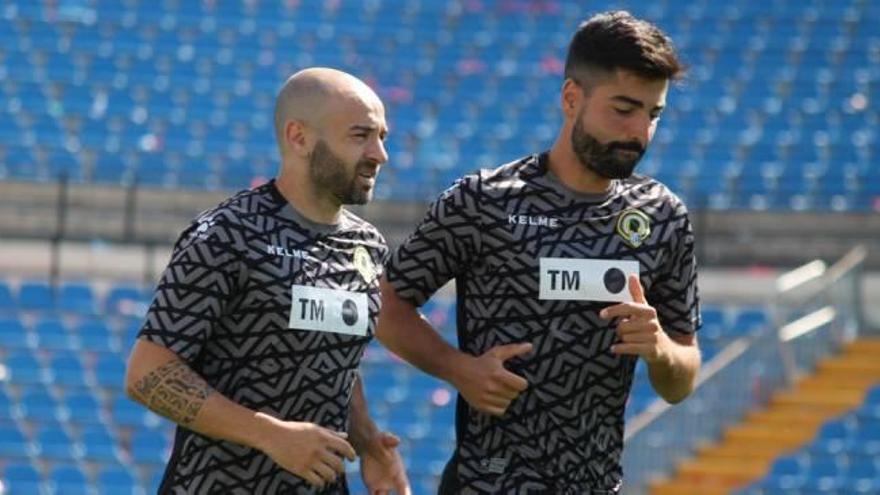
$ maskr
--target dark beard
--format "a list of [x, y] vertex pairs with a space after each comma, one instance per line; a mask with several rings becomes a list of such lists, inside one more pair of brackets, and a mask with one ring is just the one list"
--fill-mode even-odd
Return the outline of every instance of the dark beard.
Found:
[[[571, 142], [574, 152], [583, 166], [606, 179], [623, 179], [631, 176], [636, 166], [646, 150], [636, 141], [626, 142], [614, 141], [604, 145], [583, 129], [582, 120], [579, 115], [573, 127], [571, 137]], [[619, 149], [637, 151], [638, 155], [632, 159], [617, 157], [614, 152]]]
[[322, 190], [330, 192], [340, 204], [364, 205], [372, 199], [372, 188], [365, 188], [358, 185], [357, 180], [359, 172], [364, 169], [372, 166], [368, 160], [360, 160], [350, 173], [345, 162], [335, 154], [323, 140], [318, 140], [309, 159], [309, 176], [316, 188]]

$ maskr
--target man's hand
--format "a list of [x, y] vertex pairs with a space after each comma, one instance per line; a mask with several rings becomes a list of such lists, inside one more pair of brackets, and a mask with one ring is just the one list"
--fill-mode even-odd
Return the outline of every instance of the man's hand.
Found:
[[643, 289], [637, 276], [632, 274], [629, 277], [629, 288], [633, 301], [619, 304], [605, 308], [599, 314], [604, 319], [619, 318], [616, 329], [620, 342], [611, 347], [612, 353], [641, 356], [649, 364], [662, 361], [668, 359], [668, 349], [672, 342], [659, 323], [656, 310], [647, 303]]
[[400, 444], [399, 438], [389, 432], [379, 432], [371, 439], [369, 447], [361, 454], [361, 475], [369, 495], [390, 495], [393, 491], [400, 495], [412, 495], [411, 490], [402, 459], [396, 447]]
[[284, 421], [261, 414], [260, 415], [269, 425], [265, 430], [258, 448], [269, 456], [281, 467], [305, 480], [312, 485], [320, 488], [327, 484], [333, 482], [345, 471], [343, 457], [353, 461], [356, 456], [355, 451], [346, 440], [346, 434], [335, 432], [312, 423]]
[[504, 362], [509, 359], [530, 352], [532, 348], [532, 343], [518, 343], [497, 346], [477, 357], [467, 356], [452, 383], [470, 405], [480, 411], [495, 416], [502, 416], [515, 398], [529, 386], [526, 379], [509, 371], [504, 368]]

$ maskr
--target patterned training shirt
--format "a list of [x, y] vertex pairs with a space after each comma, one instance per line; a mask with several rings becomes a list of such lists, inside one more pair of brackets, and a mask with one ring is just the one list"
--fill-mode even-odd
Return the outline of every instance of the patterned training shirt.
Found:
[[[380, 306], [378, 281], [387, 252], [385, 241], [374, 227], [347, 211], [337, 225], [316, 224], [299, 215], [279, 192], [273, 181], [238, 194], [199, 216], [181, 235], [159, 283], [140, 336], [175, 352], [219, 393], [244, 406], [286, 420], [312, 422], [336, 431], [347, 431], [350, 396], [362, 354], [373, 334]], [[300, 478], [280, 468], [268, 456], [247, 447], [203, 436], [178, 426], [160, 493], [187, 494], [227, 493], [244, 494], [319, 494]], [[343, 478], [319, 493], [348, 493]]]
[[416, 230], [391, 256], [386, 276], [400, 297], [419, 307], [448, 280], [455, 278], [457, 297], [457, 329], [460, 349], [477, 356], [501, 344], [533, 342], [533, 352], [510, 360], [505, 365], [528, 380], [530, 387], [513, 402], [503, 417], [497, 418], [476, 411], [459, 397], [456, 416], [457, 448], [444, 476], [443, 493], [510, 494], [514, 493], [595, 494], [618, 493], [622, 482], [621, 453], [623, 445], [624, 411], [637, 358], [614, 355], [609, 348], [617, 339], [613, 329], [597, 312], [627, 293], [625, 274], [638, 272], [649, 303], [655, 307], [665, 332], [691, 334], [700, 325], [692, 228], [684, 204], [662, 184], [639, 174], [617, 182], [604, 194], [583, 194], [567, 189], [547, 168], [547, 153], [530, 156], [492, 170], [465, 176], [440, 196]]

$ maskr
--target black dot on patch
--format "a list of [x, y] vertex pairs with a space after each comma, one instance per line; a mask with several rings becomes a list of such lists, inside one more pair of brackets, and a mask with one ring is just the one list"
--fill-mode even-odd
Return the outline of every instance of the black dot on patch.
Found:
[[345, 324], [351, 326], [357, 322], [358, 318], [358, 313], [356, 304], [352, 300], [348, 299], [343, 302], [342, 309], [342, 317]]
[[603, 278], [604, 286], [610, 293], [615, 294], [619, 293], [626, 287], [626, 278], [624, 272], [617, 268], [610, 268], [605, 273]]

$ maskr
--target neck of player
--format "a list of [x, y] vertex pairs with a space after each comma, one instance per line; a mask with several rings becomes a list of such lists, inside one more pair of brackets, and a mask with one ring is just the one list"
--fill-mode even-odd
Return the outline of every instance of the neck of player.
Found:
[[339, 223], [342, 213], [342, 205], [328, 192], [319, 190], [312, 186], [312, 182], [306, 176], [298, 177], [288, 171], [292, 168], [283, 166], [276, 180], [276, 185], [279, 191], [298, 213], [307, 219], [318, 224], [333, 225]]
[[549, 153], [549, 159], [548, 168], [558, 179], [563, 184], [570, 189], [580, 193], [597, 194], [604, 193], [610, 189], [612, 180], [600, 176], [582, 165], [571, 147], [571, 135], [563, 132], [558, 136]]

